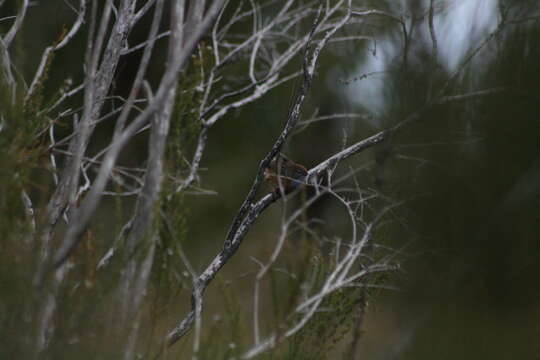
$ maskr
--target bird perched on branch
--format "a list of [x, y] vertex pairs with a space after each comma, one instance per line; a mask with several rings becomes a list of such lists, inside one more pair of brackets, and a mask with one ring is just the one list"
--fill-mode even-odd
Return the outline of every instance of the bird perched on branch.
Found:
[[282, 192], [286, 194], [294, 190], [300, 185], [305, 184], [305, 180], [308, 173], [307, 169], [303, 166], [296, 163], [280, 153], [272, 161], [269, 166], [265, 171], [264, 175], [267, 182], [274, 186], [276, 193]]

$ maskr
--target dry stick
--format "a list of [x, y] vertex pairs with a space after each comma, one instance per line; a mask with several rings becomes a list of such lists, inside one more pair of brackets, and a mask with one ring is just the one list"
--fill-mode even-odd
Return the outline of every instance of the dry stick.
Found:
[[76, 212], [78, 221], [71, 224], [66, 233], [64, 242], [60, 249], [56, 252], [54, 259], [54, 267], [58, 267], [65, 262], [80, 241], [84, 232], [88, 226], [89, 222], [101, 200], [103, 191], [121, 150], [138, 130], [161, 108], [168, 94], [169, 89], [179, 80], [177, 75], [188, 59], [191, 53], [214, 20], [222, 6], [224, 0], [217, 0], [211, 6], [202, 22], [197, 28], [192, 37], [186, 41], [183, 53], [170, 64], [163, 77], [158, 91], [153, 101], [144, 112], [137, 116], [115, 141], [114, 141], [104, 159], [93, 186], [80, 207]]
[[[325, 188], [322, 188], [322, 191], [317, 191], [316, 195], [307, 200], [303, 205], [292, 213], [286, 220], [282, 218], [282, 228], [276, 244], [272, 253], [267, 263], [260, 263], [261, 268], [255, 277], [253, 304], [253, 323], [255, 347], [259, 346], [260, 342], [259, 329], [259, 292], [260, 284], [262, 280], [276, 261], [281, 252], [285, 242], [289, 229], [296, 220], [305, 213], [306, 209], [310, 207], [313, 203], [317, 201], [324, 195], [328, 193], [335, 197], [347, 208], [353, 230], [351, 243], [354, 243], [357, 235], [357, 227], [355, 221], [354, 211], [352, 211], [349, 204], [334, 191], [329, 187]], [[339, 182], [348, 178], [348, 175], [337, 181]], [[283, 214], [285, 214], [287, 210], [283, 209]]]
[[440, 97], [436, 102], [436, 104], [446, 104], [446, 103], [462, 101], [470, 100], [482, 97], [499, 93], [508, 91], [509, 89], [505, 87], [497, 87], [495, 88], [476, 91], [464, 94], [456, 95], [452, 95]]
[[[209, 129], [230, 110], [241, 107], [258, 99], [271, 90], [292, 78], [296, 77], [296, 73], [279, 79], [280, 73], [288, 62], [302, 49], [309, 39], [309, 34], [291, 44], [287, 50], [271, 63], [271, 67], [267, 74], [263, 77], [250, 82], [247, 86], [223, 94], [207, 105], [208, 100], [213, 85], [218, 82], [216, 75], [217, 71], [227, 64], [231, 62], [231, 55], [239, 53], [239, 49], [247, 48], [255, 41], [254, 47], [259, 46], [259, 41], [274, 27], [290, 18], [298, 9], [287, 12], [293, 1], [289, 0], [270, 23], [262, 29], [258, 30], [247, 39], [235, 47], [221, 59], [219, 52], [218, 27], [224, 11], [220, 13], [212, 31], [212, 38], [215, 64], [209, 74], [208, 80], [201, 86], [205, 89], [199, 110], [202, 126], [198, 139], [195, 153], [191, 162], [188, 176], [180, 182], [175, 191], [180, 192], [191, 186], [196, 179], [200, 163], [206, 144]], [[231, 20], [223, 27], [227, 29], [242, 17], [236, 16], [241, 9], [238, 6]], [[251, 94], [227, 104], [221, 104], [225, 100], [251, 91]], [[297, 15], [297, 19], [294, 18], [290, 20], [291, 25], [310, 14], [306, 10]], [[250, 60], [250, 73], [254, 74], [254, 60], [253, 55]], [[321, 26], [318, 31], [327, 30], [335, 24], [331, 24], [326, 27]], [[245, 14], [253, 13], [253, 17], [257, 15], [254, 10]], [[219, 106], [218, 110], [211, 114], [209, 114]], [[219, 32], [224, 36], [223, 29]], [[251, 54], [256, 53], [252, 50]], [[324, 18], [328, 19], [328, 15]]]
[[29, 6], [29, 0], [23, 0], [17, 15], [13, 24], [10, 29], [6, 35], [3, 39], [6, 49], [10, 47], [10, 45], [18, 31], [19, 31], [26, 14], [26, 12]]
[[148, 0], [139, 10], [135, 15], [132, 20], [132, 26], [134, 26], [149, 10], [152, 6], [156, 0]]
[[[234, 219], [225, 241], [224, 248], [229, 246], [245, 214], [250, 206], [252, 206], [254, 198], [262, 183], [263, 179], [263, 173], [268, 167], [271, 161], [280, 151], [287, 138], [298, 122], [301, 107], [310, 89], [314, 73], [316, 63], [320, 52], [328, 40], [345, 23], [338, 24], [326, 33], [323, 40], [314, 49], [310, 60], [308, 54], [313, 37], [316, 32], [318, 27], [321, 22], [322, 6], [320, 6], [314, 23], [310, 32], [303, 59], [303, 64], [304, 80], [300, 89], [295, 98], [284, 129], [278, 138], [270, 151], [261, 162], [254, 182], [243, 204]], [[343, 3], [343, 1], [334, 6], [334, 10]]]
[[[194, 283], [192, 297], [192, 309], [180, 323], [168, 334], [167, 339], [168, 344], [171, 345], [178, 341], [191, 328], [196, 316], [196, 312], [200, 314], [202, 303], [202, 293], [219, 270], [236, 251], [241, 243], [242, 235], [239, 241], [232, 241], [238, 238], [238, 233], [247, 233], [247, 226], [242, 227], [246, 222], [250, 224], [256, 219], [248, 216], [256, 207], [253, 203], [256, 194], [262, 183], [264, 170], [268, 167], [271, 161], [281, 149], [287, 137], [298, 121], [300, 110], [310, 88], [314, 70], [314, 63], [317, 59], [318, 53], [313, 53], [308, 65], [308, 54], [311, 41], [308, 41], [304, 56], [304, 82], [299, 90], [284, 129], [278, 138], [270, 151], [261, 162], [253, 184], [244, 202], [233, 220], [232, 225], [227, 236], [222, 250]], [[271, 194], [263, 198], [264, 202], [260, 201], [257, 216], [274, 201], [279, 197]], [[313, 36], [321, 20], [322, 6], [320, 6], [319, 10], [311, 29], [310, 35]]]
[[[430, 0], [430, 6], [428, 14], [428, 24], [430, 35], [432, 42], [431, 65], [431, 71], [435, 71], [438, 66], [438, 47], [435, 29], [434, 23], [433, 18], [434, 20], [434, 13], [433, 0]], [[428, 87], [428, 98], [431, 98], [432, 90], [436, 80], [436, 76], [431, 76]]]
[[11, 104], [15, 104], [15, 99], [17, 83], [13, 75], [12, 70], [12, 65], [8, 49], [2, 37], [0, 37], [0, 58], [2, 59], [1, 63], [2, 69], [2, 74], [6, 84], [11, 91]]
[[[98, 61], [93, 51], [100, 51], [101, 44], [97, 47], [93, 40], [97, 15], [97, 4], [93, 4], [85, 60], [87, 68], [85, 83], [86, 87], [85, 100], [87, 109], [81, 123], [74, 127], [77, 134], [70, 143], [68, 150], [76, 155], [69, 159], [62, 172], [61, 179], [46, 207], [46, 216], [48, 221], [41, 234], [41, 242], [40, 255], [34, 280], [34, 285], [40, 290], [46, 275], [50, 262], [51, 240], [56, 223], [68, 204], [74, 202], [80, 174], [80, 168], [88, 140], [92, 131], [90, 113], [90, 107], [96, 105], [92, 104], [95, 93], [94, 79], [97, 63], [92, 60]], [[39, 322], [36, 340], [34, 345], [35, 355], [39, 356], [47, 347], [54, 329], [53, 320], [57, 306], [57, 296], [61, 285], [69, 269], [68, 263], [64, 263], [61, 267], [57, 268], [53, 273], [51, 286], [44, 295], [39, 312]], [[103, 24], [108, 23], [108, 17], [104, 16], [102, 20], [102, 27], [107, 27]], [[106, 5], [104, 12], [108, 12], [110, 7]]]
[[52, 53], [62, 48], [66, 45], [72, 40], [79, 30], [83, 22], [86, 11], [86, 0], [80, 0], [80, 9], [76, 20], [70, 29], [68, 33], [64, 36], [60, 42], [54, 45], [47, 47], [44, 51], [40, 63], [25, 97], [25, 102], [29, 100], [36, 88], [36, 87], [43, 78], [44, 71]]
[[192, 35], [195, 29], [197, 24], [198, 24], [202, 21], [205, 7], [206, 0], [198, 0], [196, 1], [190, 1], [189, 9], [187, 11], [185, 23], [185, 35], [184, 39], [189, 39]]
[[0, 57], [2, 57], [2, 65], [7, 84], [11, 91], [11, 97], [10, 102], [13, 106], [16, 103], [17, 83], [13, 77], [11, 66], [12, 68], [9, 52], [9, 48], [16, 35], [20, 29], [24, 20], [29, 4], [29, 0], [23, 0], [13, 23], [11, 27], [3, 38], [0, 35]]
[[[94, 42], [94, 35], [97, 16], [97, 4], [93, 4], [85, 58], [86, 73], [85, 78], [84, 110], [81, 120], [74, 128], [74, 136], [69, 145], [69, 152], [75, 155], [68, 159], [62, 171], [58, 185], [47, 206], [46, 210], [48, 221], [42, 233], [42, 254], [34, 282], [37, 286], [41, 286], [51, 261], [49, 253], [50, 240], [59, 218], [70, 207], [74, 208], [77, 198], [77, 189], [79, 182], [82, 160], [95, 126], [94, 119], [96, 119], [104, 104], [103, 100], [107, 95], [120, 55], [119, 49], [123, 48], [130, 29], [128, 25], [132, 16], [134, 0], [124, 0], [112, 31], [100, 65], [98, 65], [109, 23], [112, 3], [108, 1], [104, 8], [101, 22]], [[79, 220], [69, 222], [70, 229]]]
[[[148, 148], [148, 163], [144, 178], [144, 184], [138, 196], [133, 221], [126, 244], [127, 251], [130, 258], [127, 264], [119, 287], [122, 298], [122, 320], [129, 319], [132, 327], [128, 333], [127, 343], [124, 349], [124, 359], [133, 359], [140, 323], [140, 308], [146, 289], [148, 280], [154, 257], [155, 241], [155, 235], [149, 231], [154, 220], [155, 214], [154, 208], [160, 192], [163, 175], [163, 164], [162, 159], [169, 127], [172, 105], [176, 89], [172, 87], [170, 97], [165, 104], [163, 112], [155, 117], [152, 127]], [[164, 0], [157, 0], [149, 38], [153, 38], [157, 34], [162, 15]], [[145, 257], [141, 264], [138, 257], [132, 256], [135, 248], [139, 248], [147, 235], [149, 240]], [[171, 43], [173, 44], [170, 57], [177, 56], [181, 41], [172, 36]], [[150, 50], [145, 49], [145, 55], [151, 52], [152, 45], [149, 44]]]
[[433, 19], [434, 15], [433, 0], [430, 0], [429, 19], [428, 24], [429, 22], [430, 37], [431, 35], [432, 43], [432, 57], [435, 62], [437, 61], [438, 51], [437, 40], [434, 25]]
[[[261, 162], [253, 184], [244, 202], [233, 220], [232, 225], [228, 233], [222, 250], [198, 278], [193, 287], [192, 300], [192, 309], [180, 323], [167, 336], [168, 344], [172, 345], [188, 332], [196, 318], [200, 313], [202, 306], [202, 294], [212, 279], [221, 268], [236, 252], [246, 234], [256, 219], [269, 205], [281, 196], [275, 192], [266, 196], [256, 204], [253, 203], [256, 194], [262, 183], [264, 170], [268, 167], [271, 161], [281, 149], [286, 139], [298, 122], [301, 107], [310, 89], [316, 63], [320, 52], [332, 35], [344, 25], [350, 17], [350, 10], [336, 26], [327, 31], [323, 39], [317, 45], [309, 57], [309, 51], [312, 39], [321, 22], [322, 6], [320, 6], [314, 23], [311, 30], [303, 59], [304, 81], [296, 96], [285, 127], [270, 151]], [[343, 4], [343, 0], [328, 12], [333, 13]]]

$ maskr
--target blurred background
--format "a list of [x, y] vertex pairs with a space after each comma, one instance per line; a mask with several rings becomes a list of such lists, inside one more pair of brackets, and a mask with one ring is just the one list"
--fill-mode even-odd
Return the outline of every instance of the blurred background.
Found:
[[[433, 28], [438, 42], [434, 48], [429, 25], [430, 0], [376, 1], [357, 1], [357, 9], [377, 8], [400, 17], [408, 29], [405, 42], [400, 22], [383, 16], [367, 19], [346, 29], [346, 35], [366, 38], [329, 46], [321, 59], [321, 64], [302, 118], [335, 114], [351, 115], [313, 123], [289, 141], [284, 153], [309, 169], [345, 146], [399, 123], [420, 109], [428, 101], [441, 95], [460, 95], [487, 89], [505, 88], [492, 94], [448, 103], [431, 108], [374, 149], [350, 159], [343, 166], [360, 166], [370, 160], [374, 164], [362, 174], [362, 187], [379, 191], [402, 205], [394, 211], [396, 222], [375, 241], [396, 250], [402, 268], [385, 281], [389, 289], [370, 292], [357, 359], [540, 359], [540, 200], [540, 7], [537, 1], [433, 0]], [[212, 195], [185, 196], [183, 205], [186, 216], [184, 247], [196, 269], [202, 270], [219, 250], [233, 217], [248, 190], [259, 163], [281, 131], [294, 89], [291, 83], [224, 119], [211, 130], [202, 165], [201, 186], [216, 193]], [[237, 300], [251, 297], [250, 275], [258, 266], [249, 258], [268, 255], [274, 243], [281, 212], [276, 204], [258, 222], [237, 254], [207, 291], [210, 308], [204, 315], [216, 320], [230, 309], [220, 299], [224, 285], [232, 287]], [[36, 68], [41, 51], [72, 16], [62, 1], [39, 3], [27, 16], [33, 27], [27, 27], [20, 41], [19, 68], [24, 72]], [[53, 66], [49, 86], [53, 90], [69, 75], [79, 79], [82, 40], [65, 49]], [[167, 320], [157, 326], [157, 332], [169, 330], [190, 306], [188, 286], [179, 290], [178, 302], [167, 309]], [[313, 213], [338, 234], [345, 221], [337, 203], [323, 202]], [[117, 88], [130, 79], [134, 68], [128, 56], [118, 71]], [[146, 152], [145, 143], [133, 144], [124, 161]], [[248, 306], [240, 310], [240, 321], [251, 321]], [[160, 62], [153, 63], [153, 72], [160, 73]], [[109, 220], [103, 213], [104, 229]]]

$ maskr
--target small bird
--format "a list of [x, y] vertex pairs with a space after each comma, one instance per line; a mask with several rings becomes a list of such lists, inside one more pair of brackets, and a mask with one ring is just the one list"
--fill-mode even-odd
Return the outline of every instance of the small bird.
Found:
[[307, 169], [303, 166], [296, 163], [280, 153], [272, 161], [269, 166], [265, 171], [264, 175], [266, 181], [274, 187], [276, 193], [282, 192], [286, 194], [294, 190], [300, 185], [305, 184], [305, 180], [308, 173]]

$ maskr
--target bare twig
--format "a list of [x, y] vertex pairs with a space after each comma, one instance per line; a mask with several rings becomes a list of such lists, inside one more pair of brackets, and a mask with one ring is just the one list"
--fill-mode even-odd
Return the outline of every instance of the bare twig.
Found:
[[37, 85], [42, 78], [43, 73], [52, 53], [62, 48], [70, 42], [80, 29], [83, 22], [86, 11], [86, 0], [80, 0], [80, 7], [78, 12], [78, 16], [76, 20], [72, 26], [67, 34], [62, 38], [60, 42], [54, 45], [47, 47], [43, 53], [40, 63], [29, 88], [25, 96], [25, 101], [27, 101], [32, 95]]
[[9, 48], [16, 35], [20, 29], [22, 25], [24, 19], [29, 5], [29, 0], [23, 0], [21, 4], [14, 22], [8, 32], [3, 39], [4, 45], [6, 49]]
[[433, 21], [434, 13], [433, 0], [430, 0], [429, 17], [429, 21], [428, 21], [431, 39], [432, 39], [432, 57], [433, 61], [437, 62], [438, 52], [437, 38], [436, 36], [435, 29]]

